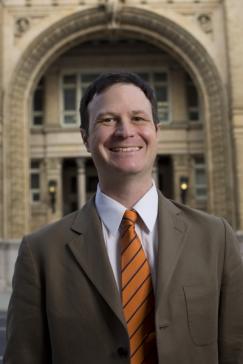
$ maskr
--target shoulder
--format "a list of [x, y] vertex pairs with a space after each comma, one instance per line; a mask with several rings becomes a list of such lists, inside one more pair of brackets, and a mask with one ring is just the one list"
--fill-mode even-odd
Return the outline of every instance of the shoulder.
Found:
[[[213, 252], [220, 251], [222, 256], [221, 259], [228, 257], [234, 258], [236, 263], [241, 265], [240, 249], [240, 245], [235, 233], [229, 223], [222, 217], [220, 217], [198, 210], [168, 199], [161, 195], [159, 204], [161, 211], [159, 218], [159, 222], [165, 229], [169, 226], [173, 226], [178, 230], [186, 234], [186, 238], [190, 243], [190, 247], [196, 247], [200, 249], [208, 249], [213, 255]], [[172, 221], [172, 225], [168, 225], [168, 221]], [[163, 220], [167, 220], [166, 224]]]

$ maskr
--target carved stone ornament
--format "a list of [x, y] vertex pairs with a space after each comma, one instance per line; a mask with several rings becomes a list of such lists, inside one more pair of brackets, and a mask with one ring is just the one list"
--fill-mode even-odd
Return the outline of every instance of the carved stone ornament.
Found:
[[211, 33], [212, 31], [212, 23], [211, 16], [208, 14], [202, 13], [204, 14], [200, 14], [197, 19], [198, 19], [198, 21], [200, 25], [200, 26], [205, 33]]
[[30, 20], [28, 18], [24, 17], [21, 17], [17, 19], [15, 23], [15, 35], [18, 36], [22, 36], [25, 32], [29, 30], [30, 26]]
[[109, 27], [112, 28], [117, 28], [119, 24], [119, 12], [120, 12], [122, 7], [126, 0], [99, 0], [98, 7], [99, 9], [104, 10], [109, 18]]

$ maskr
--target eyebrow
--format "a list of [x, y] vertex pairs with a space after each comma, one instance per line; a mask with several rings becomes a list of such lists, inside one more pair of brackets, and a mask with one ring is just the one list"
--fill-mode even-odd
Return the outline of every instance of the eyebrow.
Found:
[[133, 109], [132, 114], [142, 114], [140, 113], [147, 115], [147, 113], [145, 111], [141, 110], [134, 110]]
[[[120, 116], [118, 115], [120, 114], [112, 111], [107, 110], [107, 111], [102, 112], [97, 115], [96, 118], [97, 119], [101, 118], [108, 115], [116, 116]], [[132, 110], [131, 113], [133, 115], [142, 114], [147, 116], [148, 118], [149, 116], [145, 111], [141, 110]]]

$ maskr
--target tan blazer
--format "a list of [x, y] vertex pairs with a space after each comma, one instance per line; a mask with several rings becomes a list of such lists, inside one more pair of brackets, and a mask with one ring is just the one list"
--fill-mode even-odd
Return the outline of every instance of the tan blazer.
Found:
[[[7, 346], [4, 360], [4, 364], [129, 364], [129, 342], [121, 306], [121, 302], [103, 240], [101, 224], [94, 205], [93, 199], [79, 211], [65, 217], [60, 221], [44, 228], [24, 238], [19, 251], [13, 282], [13, 292], [9, 307], [7, 327]], [[159, 194], [159, 242], [156, 299], [156, 331], [159, 364], [243, 364], [243, 267], [239, 252], [238, 245], [230, 228], [223, 220], [169, 201]]]

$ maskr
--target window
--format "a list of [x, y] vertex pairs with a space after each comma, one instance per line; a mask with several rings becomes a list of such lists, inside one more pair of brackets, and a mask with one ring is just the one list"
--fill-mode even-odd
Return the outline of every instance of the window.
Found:
[[33, 95], [32, 110], [32, 125], [36, 127], [39, 127], [43, 125], [44, 119], [44, 79], [42, 78], [39, 82], [35, 90]]
[[206, 168], [204, 160], [204, 158], [200, 156], [198, 156], [194, 158], [194, 169], [195, 177], [194, 175], [195, 181], [195, 195], [197, 200], [206, 200], [207, 198], [207, 185]]
[[168, 88], [169, 90], [168, 81], [168, 74], [165, 70], [164, 72], [144, 73], [139, 73], [140, 77], [142, 78], [149, 83], [154, 88], [157, 100], [158, 114], [160, 122], [165, 123], [169, 122], [169, 95]]
[[[68, 126], [77, 126], [79, 123], [79, 103], [82, 96], [91, 82], [98, 77], [99, 73], [86, 73], [64, 74], [62, 77], [62, 103], [63, 107], [62, 120], [63, 125]], [[152, 72], [154, 73], [142, 72], [138, 73], [144, 80], [150, 83], [155, 90], [156, 95], [158, 103], [158, 112], [160, 121], [164, 123], [169, 122], [169, 103], [168, 80], [168, 73], [164, 71], [162, 72]]]
[[79, 102], [83, 94], [89, 85], [99, 74], [80, 74], [82, 75], [74, 74], [68, 74], [63, 76], [62, 80], [63, 104], [63, 124], [66, 126], [75, 126], [79, 124]]
[[41, 161], [39, 160], [31, 160], [30, 180], [31, 194], [31, 201], [34, 202], [39, 202], [40, 200], [40, 171]]
[[199, 101], [198, 92], [195, 86], [195, 85], [189, 75], [187, 73], [186, 82], [186, 91], [187, 103], [188, 117], [189, 121], [195, 122], [199, 121], [200, 117], [199, 110]]
[[156, 73], [152, 74], [152, 86], [154, 87], [157, 99], [158, 113], [160, 122], [165, 123], [165, 122], [169, 122], [169, 113], [168, 82], [168, 75], [165, 71], [161, 73]]
[[77, 112], [77, 103], [78, 105], [77, 98], [77, 75], [73, 74], [71, 75], [65, 75], [63, 78], [63, 119], [64, 125], [70, 126], [72, 125], [76, 125], [78, 120], [77, 117], [78, 117]]
[[81, 91], [81, 98], [82, 96], [91, 82], [92, 82], [100, 75], [97, 73], [93, 73], [95, 74], [82, 74], [80, 75]]

